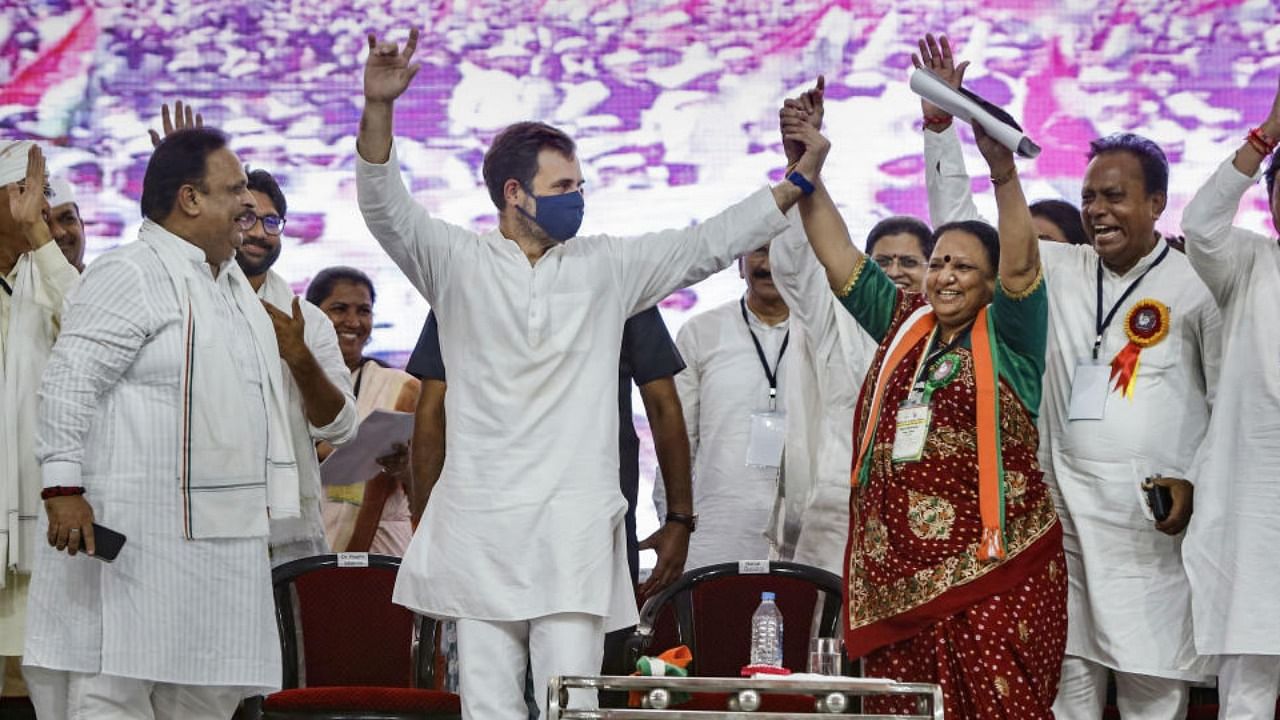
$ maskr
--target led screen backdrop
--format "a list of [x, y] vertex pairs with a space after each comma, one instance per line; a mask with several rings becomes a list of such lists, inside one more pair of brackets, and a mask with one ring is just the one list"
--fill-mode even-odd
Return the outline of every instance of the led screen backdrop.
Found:
[[[290, 200], [286, 245], [277, 269], [301, 290], [318, 268], [339, 263], [365, 268], [378, 284], [377, 328], [369, 351], [399, 362], [416, 337], [427, 307], [365, 231], [354, 200], [353, 159], [366, 31], [377, 30], [402, 41], [412, 23], [424, 29], [417, 57], [424, 67], [397, 107], [398, 150], [415, 196], [439, 217], [476, 228], [492, 227], [495, 213], [480, 180], [481, 157], [495, 131], [513, 121], [534, 118], [560, 125], [577, 139], [588, 182], [585, 232], [631, 233], [692, 223], [778, 177], [782, 159], [775, 118], [779, 102], [825, 72], [828, 90], [827, 132], [834, 142], [826, 175], [856, 237], [890, 213], [925, 214], [918, 103], [905, 86], [914, 42], [926, 31], [948, 32], [971, 67], [969, 86], [1010, 110], [1045, 149], [1039, 160], [1020, 163], [1030, 199], [1059, 196], [1076, 202], [1088, 139], [1113, 131], [1137, 131], [1162, 143], [1173, 165], [1170, 205], [1160, 228], [1176, 234], [1180, 210], [1209, 171], [1266, 115], [1280, 74], [1280, 13], [1274, 0], [1069, 0], [878, 2], [495, 0], [364, 0], [79, 2], [72, 0], [0, 0], [0, 136], [44, 139], [53, 168], [77, 186], [90, 237], [89, 257], [133, 238], [139, 221], [137, 201], [160, 103], [180, 99], [196, 104], [208, 123], [229, 131], [242, 160], [275, 173]], [[662, 304], [673, 335], [687, 316], [738, 296], [742, 282], [732, 269]], [[1239, 220], [1261, 231], [1267, 227], [1263, 195], [1256, 192]], [[994, 213], [986, 180], [974, 181], [982, 209]], [[969, 167], [980, 177], [983, 164], [969, 143]], [[646, 445], [645, 474], [652, 472], [652, 450]]]

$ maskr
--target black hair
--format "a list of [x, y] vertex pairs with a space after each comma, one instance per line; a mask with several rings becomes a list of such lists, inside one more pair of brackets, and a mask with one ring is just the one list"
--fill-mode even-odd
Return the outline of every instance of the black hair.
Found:
[[940, 237], [949, 231], [962, 231], [974, 236], [979, 240], [990, 263], [993, 276], [998, 273], [1000, 252], [999, 234], [996, 228], [986, 222], [975, 220], [962, 220], [943, 224], [934, 230], [932, 240], [935, 245]]
[[1159, 194], [1167, 196], [1168, 189], [1169, 165], [1166, 155], [1156, 143], [1142, 136], [1131, 133], [1116, 133], [1091, 141], [1087, 157], [1091, 161], [1100, 155], [1117, 152], [1127, 152], [1138, 160], [1143, 171], [1145, 191], [1148, 195]]
[[263, 169], [248, 170], [246, 165], [247, 180], [248, 178], [247, 189], [265, 194], [271, 201], [281, 218], [287, 217], [287, 203], [284, 195], [274, 177], [267, 171]]
[[1055, 225], [1063, 234], [1069, 243], [1073, 245], [1087, 245], [1091, 244], [1085, 230], [1080, 210], [1069, 202], [1058, 199], [1047, 199], [1034, 202], [1029, 207], [1030, 212], [1033, 217], [1040, 217]]
[[516, 179], [529, 193], [538, 168], [538, 155], [544, 149], [553, 149], [568, 158], [573, 158], [577, 150], [574, 141], [561, 130], [540, 122], [520, 122], [509, 126], [498, 134], [483, 159], [482, 173], [492, 201], [500, 211], [505, 209], [504, 187], [508, 179]]
[[867, 255], [871, 255], [877, 242], [885, 236], [901, 234], [909, 234], [916, 237], [923, 257], [927, 261], [931, 254], [935, 243], [934, 237], [928, 225], [916, 217], [901, 215], [886, 218], [876, 223], [868, 234], [865, 245], [865, 251]]
[[346, 282], [363, 285], [368, 289], [371, 302], [376, 301], [376, 294], [373, 283], [369, 276], [360, 270], [347, 266], [333, 266], [321, 270], [310, 282], [306, 292], [305, 299], [314, 305], [318, 306], [331, 295], [337, 283]]
[[1274, 190], [1277, 173], [1280, 172], [1280, 147], [1271, 156], [1269, 164], [1264, 174], [1267, 188], [1268, 202], [1274, 197]]
[[155, 222], [161, 222], [173, 211], [179, 189], [185, 185], [191, 185], [204, 189], [204, 182], [207, 172], [207, 159], [210, 154], [227, 147], [229, 140], [227, 134], [210, 126], [178, 130], [166, 136], [155, 149], [149, 161], [145, 172], [140, 203], [142, 215]]

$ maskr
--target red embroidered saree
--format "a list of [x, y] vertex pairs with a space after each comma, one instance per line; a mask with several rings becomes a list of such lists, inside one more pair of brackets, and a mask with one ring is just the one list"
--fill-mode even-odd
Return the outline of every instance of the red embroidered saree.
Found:
[[[886, 379], [878, 420], [864, 458], [865, 472], [854, 480], [846, 563], [847, 604], [846, 647], [851, 657], [865, 656], [866, 675], [943, 684], [947, 718], [1051, 718], [1066, 638], [1066, 576], [1059, 522], [1036, 460], [1038, 437], [1034, 416], [1039, 404], [1047, 323], [1047, 300], [1042, 281], [1015, 299], [999, 288], [988, 310], [992, 320], [991, 348], [998, 379], [999, 456], [1005, 558], [997, 561], [979, 560], [978, 549], [983, 527], [980, 510], [977, 424], [978, 396], [973, 354], [965, 337], [952, 348], [939, 348], [932, 334], [914, 343]], [[855, 441], [860, 440], [871, 416], [871, 399], [891, 342], [912, 313], [925, 304], [923, 296], [901, 294], [874, 264], [864, 262], [861, 274], [843, 303], [882, 344], [864, 385], [856, 413]], [[919, 460], [893, 461], [898, 411], [919, 378], [927, 375], [943, 361], [957, 366], [946, 382], [931, 392], [929, 428]], [[878, 711], [911, 710], [911, 705], [888, 701], [873, 704]]]

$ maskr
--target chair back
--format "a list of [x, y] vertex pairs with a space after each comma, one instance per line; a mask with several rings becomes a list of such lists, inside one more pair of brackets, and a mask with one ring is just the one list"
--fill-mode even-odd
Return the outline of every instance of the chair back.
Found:
[[[273, 570], [276, 611], [281, 640], [285, 688], [338, 686], [413, 687], [432, 687], [432, 661], [436, 623], [392, 602], [392, 594], [400, 560], [392, 556], [346, 553], [309, 557], [283, 564]], [[421, 643], [429, 650], [423, 653], [418, 652]]]
[[689, 570], [677, 581], [644, 604], [636, 632], [626, 649], [628, 667], [634, 667], [634, 660], [643, 654], [656, 654], [675, 645], [688, 645], [693, 656], [689, 674], [700, 676], [733, 677], [750, 661], [751, 618], [764, 591], [774, 592], [783, 618], [784, 665], [796, 672], [806, 669], [810, 637], [840, 637], [840, 620], [844, 585], [838, 576], [819, 568], [791, 562], [770, 562], [765, 569], [761, 563], [723, 563]]

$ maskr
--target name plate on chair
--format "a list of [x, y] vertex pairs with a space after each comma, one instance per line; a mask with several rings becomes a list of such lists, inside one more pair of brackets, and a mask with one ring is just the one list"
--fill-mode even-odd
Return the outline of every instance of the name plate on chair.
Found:
[[739, 562], [739, 574], [747, 575], [750, 574], [768, 574], [770, 570], [770, 562], [767, 560], [744, 560]]
[[369, 567], [368, 553], [362, 552], [343, 552], [337, 554], [337, 561], [338, 567]]

